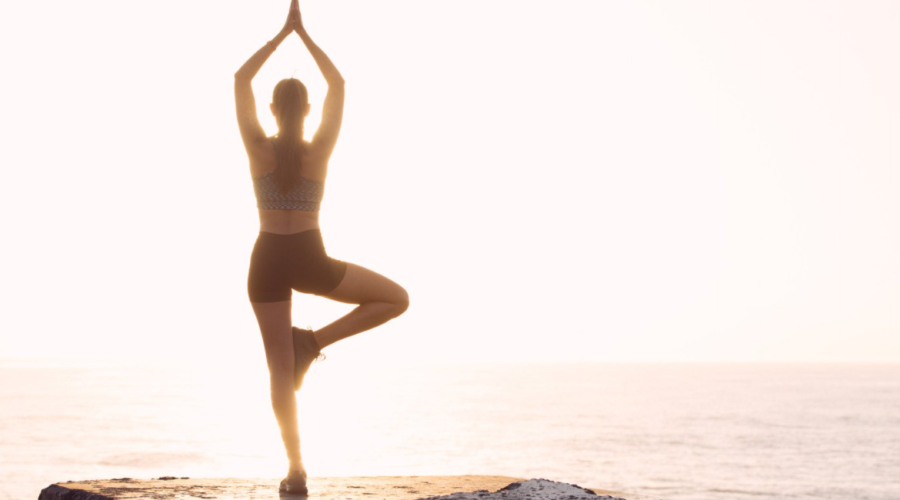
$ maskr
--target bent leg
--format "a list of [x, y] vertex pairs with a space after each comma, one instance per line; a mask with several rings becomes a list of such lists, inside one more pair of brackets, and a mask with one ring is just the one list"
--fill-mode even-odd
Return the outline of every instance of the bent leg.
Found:
[[347, 262], [346, 274], [340, 283], [333, 291], [320, 295], [332, 300], [360, 305], [349, 313], [330, 324], [313, 333], [321, 348], [353, 335], [376, 327], [402, 314], [407, 310], [409, 303], [408, 293], [403, 287], [388, 278], [361, 266]]
[[291, 319], [291, 300], [275, 302], [251, 302], [258, 321], [263, 339], [270, 377], [271, 402], [281, 433], [291, 470], [301, 470], [305, 472], [301, 460], [296, 401], [293, 378], [294, 366], [294, 356]]

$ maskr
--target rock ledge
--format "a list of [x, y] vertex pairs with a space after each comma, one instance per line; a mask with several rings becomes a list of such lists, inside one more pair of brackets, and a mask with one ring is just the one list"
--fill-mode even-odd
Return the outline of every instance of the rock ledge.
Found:
[[277, 489], [280, 479], [192, 479], [184, 477], [165, 476], [148, 480], [125, 478], [106, 480], [70, 482], [54, 484], [41, 491], [39, 500], [195, 500], [199, 498], [214, 500], [277, 499], [368, 500], [651, 500], [643, 497], [594, 488], [588, 488], [541, 478], [527, 479], [499, 476], [464, 475], [460, 476], [387, 476], [365, 477], [309, 477], [309, 497], [278, 494]]

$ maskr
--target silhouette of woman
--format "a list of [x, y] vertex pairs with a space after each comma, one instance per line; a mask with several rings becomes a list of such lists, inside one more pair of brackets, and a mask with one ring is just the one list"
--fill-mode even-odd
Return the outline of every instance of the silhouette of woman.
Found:
[[[301, 458], [295, 391], [300, 389], [305, 372], [326, 346], [384, 323], [406, 311], [409, 301], [407, 291], [395, 282], [364, 267], [332, 258], [326, 254], [318, 221], [318, 212], [323, 195], [328, 163], [341, 128], [345, 84], [343, 78], [330, 59], [312, 40], [303, 25], [298, 0], [292, 0], [287, 21], [277, 36], [254, 54], [235, 74], [235, 95], [238, 124], [247, 154], [259, 212], [260, 232], [253, 248], [248, 276], [248, 294], [261, 331], [270, 375], [271, 400], [289, 461], [288, 475], [281, 483], [279, 492], [307, 495], [307, 474]], [[291, 32], [297, 33], [313, 57], [328, 84], [321, 123], [310, 141], [303, 141], [304, 121], [310, 110], [306, 87], [297, 79], [285, 79], [276, 84], [270, 109], [276, 119], [279, 131], [274, 137], [268, 138], [258, 121], [251, 81], [268, 58]], [[291, 310], [292, 289], [359, 306], [349, 313], [317, 331], [292, 327]]]

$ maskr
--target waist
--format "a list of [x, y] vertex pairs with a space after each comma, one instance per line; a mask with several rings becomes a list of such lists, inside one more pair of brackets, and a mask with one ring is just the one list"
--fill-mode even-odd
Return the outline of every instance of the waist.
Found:
[[262, 232], [280, 234], [290, 234], [297, 233], [313, 229], [319, 229], [319, 212], [296, 210], [267, 210], [259, 209], [260, 231]]

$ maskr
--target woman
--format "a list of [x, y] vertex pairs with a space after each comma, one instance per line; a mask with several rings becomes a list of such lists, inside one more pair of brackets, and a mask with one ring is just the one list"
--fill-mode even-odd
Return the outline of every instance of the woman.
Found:
[[[271, 399], [289, 461], [288, 476], [281, 482], [280, 492], [307, 494], [307, 475], [301, 459], [295, 395], [309, 366], [325, 347], [350, 336], [376, 327], [403, 313], [408, 308], [408, 295], [404, 288], [387, 278], [363, 267], [329, 257], [326, 253], [318, 222], [318, 211], [323, 194], [328, 162], [336, 143], [341, 125], [344, 96], [344, 80], [332, 62], [311, 39], [303, 25], [297, 0], [292, 1], [287, 21], [278, 35], [252, 56], [235, 74], [235, 92], [237, 116], [242, 139], [247, 152], [259, 211], [260, 231], [253, 249], [248, 277], [248, 294], [261, 331], [270, 375]], [[296, 32], [312, 55], [328, 84], [321, 123], [310, 141], [303, 141], [304, 121], [310, 109], [305, 86], [297, 79], [284, 79], [276, 85], [270, 107], [278, 125], [279, 133], [269, 139], [258, 122], [251, 81], [268, 58], [291, 32]], [[350, 313], [315, 332], [292, 327], [291, 310], [292, 289], [346, 303], [359, 304]]]

